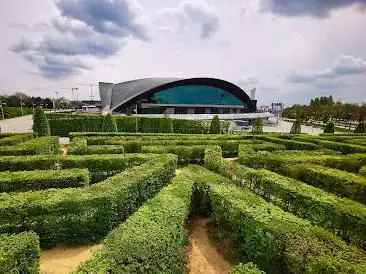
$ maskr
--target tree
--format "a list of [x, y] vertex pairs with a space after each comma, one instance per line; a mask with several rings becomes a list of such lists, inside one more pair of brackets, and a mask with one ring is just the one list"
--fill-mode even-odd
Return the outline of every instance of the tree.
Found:
[[254, 120], [252, 129], [252, 133], [256, 134], [260, 134], [263, 133], [263, 119], [259, 118], [258, 118]]
[[48, 120], [44, 112], [41, 108], [37, 107], [33, 116], [33, 131], [39, 135], [37, 136], [49, 136], [50, 134], [50, 128]]
[[173, 126], [172, 119], [169, 117], [164, 117], [160, 119], [159, 120], [159, 132], [164, 133], [173, 133]]
[[220, 134], [221, 132], [221, 126], [220, 121], [218, 115], [215, 115], [212, 120], [210, 126], [210, 128], [209, 133], [212, 134]]
[[331, 120], [330, 122], [328, 122], [324, 129], [324, 133], [329, 133], [333, 134], [335, 130], [334, 124]]
[[291, 134], [300, 134], [301, 132], [301, 121], [300, 119], [296, 119], [291, 128], [290, 133]]
[[114, 118], [111, 114], [107, 114], [103, 119], [101, 131], [104, 132], [118, 132], [118, 130], [116, 122]]
[[355, 130], [354, 129], [354, 133], [365, 133], [366, 129], [365, 127], [365, 123], [362, 121], [360, 121], [357, 126]]

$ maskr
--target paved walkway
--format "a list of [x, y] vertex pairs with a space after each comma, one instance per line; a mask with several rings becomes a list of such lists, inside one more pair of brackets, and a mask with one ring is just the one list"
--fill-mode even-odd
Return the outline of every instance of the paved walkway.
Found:
[[8, 119], [2, 120], [0, 120], [0, 132], [8, 132], [6, 133], [13, 132], [17, 133], [22, 132], [32, 132], [32, 123], [33, 125], [32, 116], [34, 115], [27, 115], [25, 116]]

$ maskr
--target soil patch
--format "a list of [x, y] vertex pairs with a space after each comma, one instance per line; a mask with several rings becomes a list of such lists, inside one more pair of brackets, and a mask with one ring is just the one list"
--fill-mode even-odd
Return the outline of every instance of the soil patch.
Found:
[[73, 247], [59, 247], [47, 250], [41, 251], [40, 265], [40, 269], [42, 274], [65, 274], [75, 270], [78, 265], [83, 262], [91, 258], [93, 252], [102, 245], [85, 245], [87, 246]]
[[228, 273], [232, 265], [229, 261], [225, 259], [216, 246], [210, 239], [208, 229], [209, 223], [212, 222], [213, 218], [195, 218], [191, 220], [190, 233], [190, 238], [189, 236], [191, 247], [188, 256], [188, 268], [190, 274], [221, 274]]

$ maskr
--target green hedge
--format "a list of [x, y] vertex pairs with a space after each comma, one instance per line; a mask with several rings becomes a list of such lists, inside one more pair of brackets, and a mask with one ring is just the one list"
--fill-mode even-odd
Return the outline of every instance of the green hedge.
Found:
[[100, 154], [124, 154], [124, 147], [120, 145], [114, 145], [92, 146], [88, 146], [87, 141], [87, 139], [78, 137], [79, 138], [76, 138], [72, 139], [68, 147], [67, 153], [69, 154], [76, 155], [81, 155]]
[[209, 147], [213, 149], [221, 152], [221, 148], [218, 146], [214, 146], [193, 145], [189, 146], [143, 146], [141, 150], [142, 153], [155, 153], [162, 154], [169, 153], [176, 154], [178, 157], [178, 161], [180, 164], [193, 163], [200, 163], [202, 162], [204, 157], [205, 151]]
[[38, 237], [35, 233], [31, 233], [27, 232], [13, 235], [0, 234], [0, 273], [8, 274], [9, 273], [17, 273], [30, 274], [39, 273], [39, 268], [40, 250]]
[[324, 189], [329, 192], [333, 193], [340, 196], [349, 198], [360, 202], [366, 204], [366, 178], [349, 172], [339, 170], [316, 165], [309, 164], [288, 165], [281, 165], [276, 171], [287, 176], [297, 179], [311, 185]]
[[339, 142], [335, 142], [324, 140], [319, 139], [317, 138], [297, 137], [296, 136], [295, 140], [312, 142], [325, 148], [326, 148], [342, 152], [343, 154], [360, 153], [366, 153], [366, 147], [359, 145], [343, 143]]
[[182, 170], [172, 181], [170, 185], [162, 189], [155, 197], [144, 204], [137, 212], [132, 215], [123, 223], [109, 234], [104, 241], [101, 249], [94, 253], [93, 258], [81, 265], [74, 273], [180, 273], [184, 273], [185, 267], [185, 256], [183, 248], [188, 242], [185, 230], [186, 221], [191, 210], [191, 195], [192, 181], [186, 178], [184, 170]]
[[362, 166], [359, 171], [360, 175], [362, 175], [366, 176], [366, 165], [364, 166]]
[[[102, 131], [103, 117], [102, 115], [86, 115], [64, 114], [47, 114], [51, 131], [51, 135], [60, 136], [68, 136], [70, 132], [97, 132]], [[172, 119], [173, 129], [175, 133], [198, 134], [208, 132], [208, 127], [204, 122], [195, 120]], [[137, 117], [138, 125], [138, 131], [145, 133], [157, 133], [163, 130], [161, 126], [161, 120], [166, 118]], [[136, 117], [130, 116], [123, 116], [118, 115], [114, 116], [117, 126], [119, 132], [136, 132]]]
[[245, 264], [241, 263], [236, 266], [230, 270], [230, 274], [265, 274], [265, 272], [260, 270], [256, 265], [251, 262]]
[[257, 264], [262, 269], [270, 273], [366, 273], [366, 254], [359, 249], [347, 245], [334, 235], [319, 227], [312, 226], [309, 222], [284, 211], [278, 207], [267, 202], [247, 189], [232, 186], [226, 178], [196, 166], [191, 168], [196, 182], [199, 181], [203, 183], [209, 182], [209, 193], [211, 209], [219, 225], [229, 226], [236, 240], [236, 244], [240, 246], [248, 259]]
[[289, 150], [313, 150], [320, 149], [320, 146], [310, 142], [289, 140], [276, 137], [256, 135], [255, 138], [269, 142], [270, 142], [283, 145]]
[[53, 137], [41, 137], [32, 139], [14, 146], [7, 146], [1, 147], [0, 155], [35, 155], [39, 154], [44, 155], [59, 154], [60, 152], [59, 138], [55, 136]]
[[351, 200], [343, 199], [317, 188], [264, 169], [256, 170], [240, 165], [230, 164], [220, 159], [221, 154], [210, 151], [205, 155], [205, 167], [212, 171], [234, 180], [240, 186], [245, 186], [249, 188], [257, 194], [263, 197], [266, 201], [270, 201], [283, 209], [292, 213], [302, 218], [308, 219], [313, 223], [323, 227], [338, 235], [348, 243], [354, 244], [366, 249], [366, 210], [365, 206]]
[[65, 189], [55, 189], [9, 194], [0, 194], [0, 233], [17, 233], [23, 231], [34, 231], [39, 235], [42, 247], [51, 247], [57, 244], [81, 244], [99, 242], [114, 227], [119, 223], [124, 220], [148, 199], [155, 195], [162, 187], [168, 183], [174, 174], [176, 166], [176, 155], [160, 155], [139, 166], [134, 167], [109, 178], [102, 182], [85, 188]]
[[11, 146], [16, 145], [23, 142], [27, 141], [33, 138], [34, 137], [33, 134], [17, 134], [19, 135], [15, 135], [3, 138], [0, 139], [0, 146]]
[[52, 188], [61, 188], [80, 187], [89, 185], [89, 173], [87, 169], [67, 169], [63, 170], [37, 170], [33, 171], [5, 172], [0, 172], [0, 192], [18, 192], [33, 191]]

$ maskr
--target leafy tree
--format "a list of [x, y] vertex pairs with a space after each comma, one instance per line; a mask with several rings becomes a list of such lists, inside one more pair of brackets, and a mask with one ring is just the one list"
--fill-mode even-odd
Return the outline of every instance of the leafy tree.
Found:
[[328, 122], [324, 129], [324, 133], [334, 133], [335, 131], [334, 123], [331, 121], [329, 122]]
[[104, 132], [118, 132], [118, 130], [116, 122], [114, 118], [111, 114], [107, 114], [103, 119], [101, 131]]
[[215, 115], [212, 120], [211, 123], [209, 133], [212, 134], [220, 134], [221, 132], [221, 125], [218, 115]]
[[44, 112], [41, 108], [37, 107], [33, 116], [33, 124], [32, 128], [34, 132], [38, 134], [38, 136], [49, 136], [50, 134], [50, 128], [48, 120]]
[[172, 119], [169, 117], [164, 117], [160, 119], [159, 120], [159, 132], [164, 133], [173, 133], [173, 126]]
[[364, 121], [360, 121], [357, 126], [355, 130], [354, 129], [354, 133], [365, 133], [366, 129]]
[[300, 119], [296, 119], [291, 128], [290, 133], [291, 134], [300, 134], [301, 132], [301, 121]]
[[253, 121], [252, 133], [256, 134], [260, 134], [263, 133], [263, 119], [259, 118], [258, 118]]

